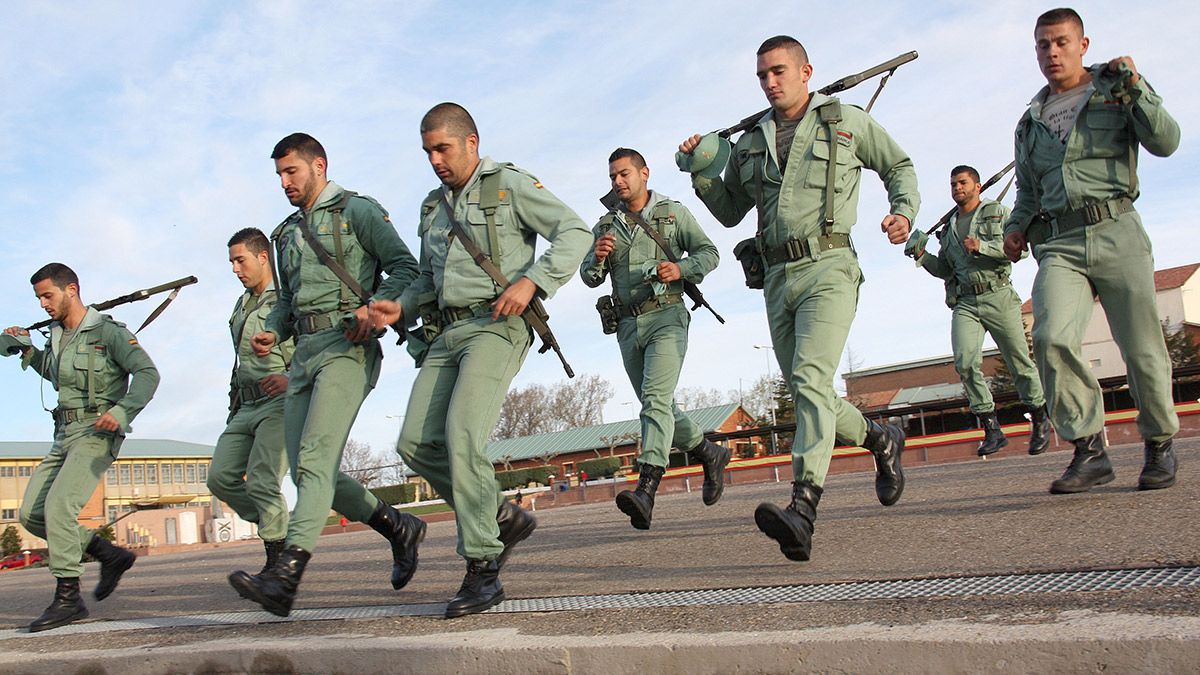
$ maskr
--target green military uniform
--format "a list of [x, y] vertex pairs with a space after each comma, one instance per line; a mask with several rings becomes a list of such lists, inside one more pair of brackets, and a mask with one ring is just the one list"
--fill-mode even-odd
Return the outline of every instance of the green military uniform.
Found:
[[[264, 330], [275, 334], [279, 342], [295, 336], [296, 344], [292, 359], [284, 415], [284, 432], [289, 464], [297, 490], [297, 500], [287, 530], [287, 544], [312, 552], [331, 507], [352, 520], [366, 522], [380, 502], [356, 480], [338, 471], [351, 426], [364, 399], [377, 382], [382, 356], [377, 338], [355, 345], [345, 338], [342, 319], [362, 304], [319, 259], [297, 229], [302, 217], [298, 210], [271, 234], [278, 251], [279, 297], [264, 323]], [[340, 249], [343, 267], [376, 299], [395, 300], [417, 276], [417, 263], [389, 221], [385, 210], [369, 197], [354, 195], [342, 207], [344, 189], [330, 181], [308, 213], [308, 224], [317, 240], [332, 254]], [[340, 241], [334, 238], [336, 221]], [[380, 281], [381, 270], [388, 277]]]
[[[955, 214], [950, 223], [938, 233], [940, 247], [937, 255], [924, 252], [916, 262], [934, 276], [945, 280], [947, 305], [953, 309], [951, 337], [955, 368], [962, 381], [972, 412], [981, 416], [991, 415], [995, 409], [993, 398], [982, 371], [982, 346], [985, 331], [991, 334], [1015, 381], [1020, 398], [1029, 408], [1039, 408], [1045, 403], [1037, 372], [1030, 358], [1021, 317], [1021, 301], [1011, 284], [1011, 264], [1003, 251], [1003, 229], [1009, 215], [1007, 207], [996, 201], [983, 200], [970, 214]], [[967, 236], [979, 240], [979, 254], [971, 254], [962, 245]]]
[[[502, 291], [475, 263], [460, 244], [453, 244], [447, 215], [439, 200], [447, 199], [458, 221], [512, 282], [525, 276], [549, 297], [572, 276], [591, 240], [585, 224], [535, 178], [512, 165], [483, 158], [464, 187], [455, 195], [445, 188], [432, 191], [422, 205], [419, 229], [421, 239], [420, 276], [400, 298], [404, 321], [413, 326], [423, 306], [435, 297], [442, 324], [441, 332], [430, 344], [413, 387], [397, 448], [407, 464], [424, 478], [456, 511], [459, 554], [469, 560], [495, 560], [504, 548], [498, 539], [497, 511], [503, 499], [491, 464], [484, 453], [488, 437], [497, 420], [510, 382], [520, 369], [531, 343], [531, 331], [519, 315], [491, 320], [491, 303]], [[535, 259], [535, 243], [537, 234], [551, 242], [549, 249]], [[490, 226], [482, 203], [498, 201]], [[496, 192], [482, 193], [495, 180]]]
[[[32, 367], [58, 390], [58, 405], [54, 411], [56, 433], [50, 452], [35, 470], [24, 495], [19, 515], [22, 525], [33, 534], [49, 541], [50, 567], [55, 578], [77, 578], [82, 574], [82, 554], [94, 534], [77, 522], [78, 514], [116, 457], [133, 420], [151, 400], [161, 378], [153, 362], [124, 325], [90, 307], [73, 335], [64, 335], [64, 327], [58, 322], [51, 324], [51, 335], [45, 351], [31, 347], [22, 358], [22, 368]], [[120, 423], [120, 431], [113, 433], [95, 431], [94, 424], [105, 411]]]
[[[797, 429], [793, 449], [794, 479], [823, 485], [836, 438], [861, 445], [867, 438], [867, 422], [859, 411], [835, 393], [834, 376], [855, 314], [862, 274], [848, 235], [856, 219], [860, 173], [864, 166], [880, 175], [887, 188], [892, 213], [914, 219], [920, 203], [912, 161], [879, 124], [859, 108], [840, 104], [837, 99], [814, 93], [795, 131], [785, 169], [781, 171], [776, 148], [774, 111], [770, 112], [737, 141], [722, 180], [692, 175], [696, 193], [720, 222], [729, 228], [737, 225], [751, 208], [757, 208], [765, 274], [765, 298], [774, 351], [795, 400]], [[822, 109], [839, 106], [842, 120], [836, 124], [833, 214], [825, 208], [827, 176], [831, 153], [829, 124], [822, 120]]]
[[[671, 446], [691, 450], [704, 440], [702, 430], [674, 404], [674, 395], [687, 347], [690, 316], [684, 303], [682, 280], [663, 284], [648, 277], [667, 256], [650, 236], [618, 210], [612, 210], [602, 218], [592, 231], [596, 239], [609, 232], [615, 235], [614, 250], [602, 261], [596, 261], [594, 248], [585, 256], [579, 274], [589, 287], [597, 287], [611, 274], [614, 300], [620, 316], [617, 335], [626, 372], [641, 403], [642, 443], [641, 463], [666, 467]], [[649, 201], [639, 215], [662, 235], [676, 256], [689, 254], [678, 260], [682, 279], [697, 284], [719, 263], [719, 252], [683, 204], [651, 191]]]
[[207, 485], [213, 494], [228, 504], [245, 520], [257, 523], [259, 536], [265, 541], [282, 541], [287, 533], [287, 505], [279, 489], [288, 463], [284, 446], [284, 418], [285, 396], [267, 396], [258, 383], [270, 374], [286, 374], [295, 347], [292, 340], [277, 342], [267, 357], [259, 358], [253, 352], [252, 337], [263, 330], [267, 317], [275, 305], [278, 293], [271, 285], [258, 296], [249, 290], [244, 292], [235, 305], [229, 324], [236, 355], [236, 364], [231, 385], [231, 414], [225, 430], [218, 439], [209, 471]]
[[[1044, 384], [1053, 424], [1064, 437], [1075, 440], [1101, 433], [1104, 423], [1103, 397], [1097, 381], [1081, 354], [1081, 342], [1097, 296], [1105, 311], [1112, 334], [1126, 363], [1130, 388], [1139, 411], [1137, 423], [1144, 440], [1157, 443], [1171, 438], [1179, 428], [1171, 391], [1171, 365], [1160, 327], [1155, 299], [1154, 266], [1150, 241], [1132, 204], [1139, 194], [1135, 169], [1139, 143], [1156, 156], [1168, 156], [1179, 146], [1180, 128], [1162, 106], [1162, 101], [1144, 78], [1126, 90], [1120, 78], [1100, 64], [1091, 68], [1095, 90], [1086, 98], [1064, 142], [1041, 120], [1041, 110], [1050, 88], [1043, 88], [1034, 98], [1016, 129], [1017, 200], [1005, 232], [1025, 232], [1040, 267], [1033, 286], [1034, 327], [1032, 332], [1036, 362]], [[1034, 219], [1040, 210], [1049, 215], [1049, 222]]]

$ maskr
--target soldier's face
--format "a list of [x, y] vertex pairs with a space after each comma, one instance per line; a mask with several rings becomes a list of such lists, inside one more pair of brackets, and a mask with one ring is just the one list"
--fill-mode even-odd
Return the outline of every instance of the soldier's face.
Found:
[[268, 253], [264, 251], [258, 254], [252, 253], [245, 244], [239, 243], [229, 247], [229, 259], [233, 272], [245, 288], [255, 288], [264, 281], [265, 276], [269, 274], [268, 259]]
[[807, 85], [812, 73], [812, 64], [798, 62], [793, 50], [785, 48], [778, 48], [757, 56], [757, 74], [762, 90], [773, 109], [784, 114], [796, 114], [807, 102], [809, 96]]
[[326, 160], [319, 157], [307, 159], [293, 151], [281, 158], [275, 160], [276, 173], [280, 177], [281, 185], [289, 202], [294, 206], [305, 208], [312, 206], [324, 185]]
[[951, 194], [952, 198], [955, 203], [960, 205], [971, 202], [975, 198], [979, 197], [981, 185], [970, 173], [963, 172], [954, 175], [950, 180]]
[[611, 186], [615, 194], [623, 201], [627, 203], [637, 201], [646, 194], [646, 187], [649, 175], [649, 167], [636, 167], [632, 158], [623, 157], [609, 164]]
[[66, 288], [60, 288], [51, 279], [45, 279], [33, 285], [35, 296], [39, 299], [40, 305], [52, 320], [61, 321], [68, 313], [71, 299], [77, 295], [78, 289], [74, 284], [68, 284]]
[[468, 134], [464, 139], [444, 128], [426, 132], [422, 134], [422, 146], [435, 173], [443, 184], [454, 190], [461, 189], [470, 178], [478, 163], [478, 137], [474, 134]]
[[1089, 41], [1083, 34], [1081, 26], [1072, 21], [1040, 26], [1035, 29], [1035, 47], [1040, 69], [1049, 84], [1055, 91], [1063, 91], [1081, 83], [1085, 73], [1083, 58], [1087, 52]]

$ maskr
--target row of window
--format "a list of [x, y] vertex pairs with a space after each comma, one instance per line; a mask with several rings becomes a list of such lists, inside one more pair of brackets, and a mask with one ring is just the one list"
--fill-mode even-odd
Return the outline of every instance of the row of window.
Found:
[[207, 482], [209, 463], [171, 464], [140, 464], [119, 463], [109, 467], [107, 474], [107, 485], [180, 484], [202, 484]]
[[0, 466], [0, 477], [30, 477], [32, 474], [33, 466], [9, 466]]
[[17, 520], [18, 514], [17, 509], [7, 509], [0, 509], [0, 520], [9, 521], [13, 520]]

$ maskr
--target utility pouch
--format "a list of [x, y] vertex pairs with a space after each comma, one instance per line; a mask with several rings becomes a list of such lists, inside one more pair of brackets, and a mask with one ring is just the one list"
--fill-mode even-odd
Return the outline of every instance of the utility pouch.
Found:
[[764, 264], [756, 236], [739, 242], [733, 249], [735, 258], [741, 263], [747, 287], [753, 289], [764, 289], [765, 273]]
[[614, 334], [618, 331], [619, 317], [618, 312], [610, 295], [603, 295], [597, 300], [596, 309], [600, 317], [603, 334]]
[[240, 390], [237, 384], [237, 367], [232, 370], [229, 391], [229, 415], [226, 422], [228, 424], [240, 407]]
[[442, 314], [439, 308], [438, 303], [435, 301], [419, 305], [418, 310], [420, 316], [422, 337], [426, 343], [432, 344], [442, 331], [443, 327], [442, 320]]

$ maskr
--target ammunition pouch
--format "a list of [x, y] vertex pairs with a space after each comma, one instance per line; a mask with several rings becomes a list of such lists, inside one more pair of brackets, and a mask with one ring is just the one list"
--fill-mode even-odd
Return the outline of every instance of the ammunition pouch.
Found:
[[610, 295], [603, 295], [596, 301], [596, 309], [599, 314], [603, 333], [607, 335], [616, 333], [618, 329], [619, 319], [618, 311]]
[[420, 329], [422, 340], [428, 344], [432, 344], [441, 333], [443, 328], [442, 316], [436, 300], [435, 301], [420, 305], [418, 309], [421, 325]]
[[757, 237], [753, 237], [737, 243], [733, 250], [735, 258], [741, 263], [747, 287], [753, 289], [763, 289], [765, 284], [765, 267], [760, 251]]

